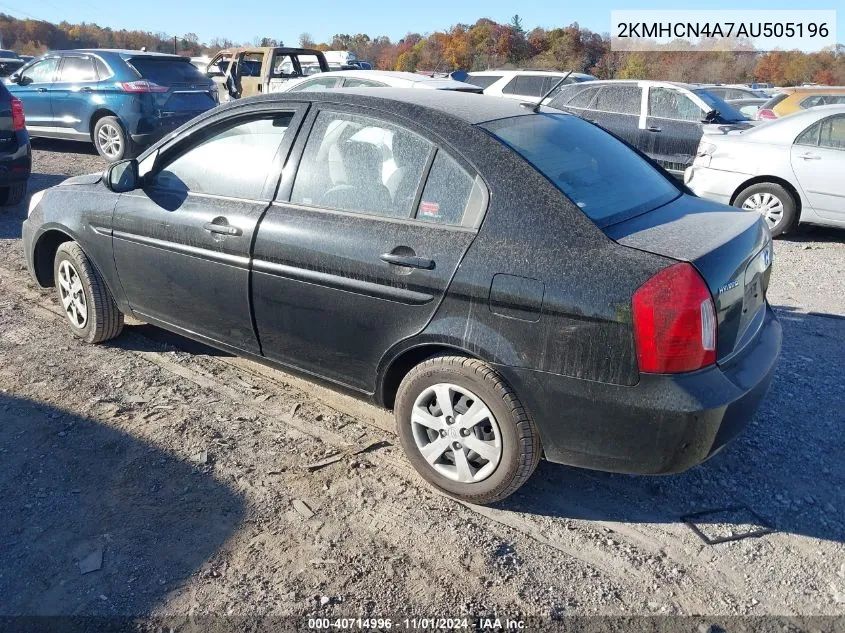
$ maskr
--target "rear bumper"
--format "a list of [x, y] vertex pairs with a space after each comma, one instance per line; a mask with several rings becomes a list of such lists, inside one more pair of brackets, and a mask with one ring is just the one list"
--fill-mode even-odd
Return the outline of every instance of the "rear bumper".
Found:
[[705, 166], [694, 164], [684, 172], [684, 183], [699, 197], [715, 201], [723, 204], [730, 205], [734, 192], [746, 181], [752, 177], [752, 175], [715, 169]]
[[671, 375], [642, 375], [638, 384], [630, 387], [586, 381], [537, 371], [510, 367], [497, 368], [511, 384], [533, 416], [539, 430], [546, 458], [553, 462], [600, 470], [636, 474], [664, 474], [684, 471], [708, 459], [739, 434], [748, 423], [770, 384], [781, 349], [782, 329], [771, 308], [767, 306], [764, 322], [757, 336], [738, 357], [726, 364], [687, 374]]
[[4, 150], [0, 150], [0, 187], [13, 183], [26, 181], [30, 177], [31, 171], [31, 150], [27, 133], [17, 133], [17, 147], [13, 150], [8, 149]]

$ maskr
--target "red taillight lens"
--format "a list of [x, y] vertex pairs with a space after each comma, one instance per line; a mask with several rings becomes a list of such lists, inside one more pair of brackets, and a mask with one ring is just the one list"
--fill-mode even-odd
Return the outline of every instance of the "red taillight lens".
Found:
[[117, 84], [119, 88], [126, 92], [135, 93], [160, 93], [167, 92], [168, 88], [165, 86], [161, 86], [147, 80], [136, 80], [138, 81], [124, 82], [120, 82]]
[[760, 109], [757, 113], [757, 120], [767, 120], [776, 119], [777, 117], [773, 110], [769, 109]]
[[20, 131], [25, 129], [25, 116], [22, 102], [17, 97], [12, 97], [11, 102], [11, 107], [13, 127], [13, 131]]
[[661, 271], [651, 278], [634, 293], [632, 305], [633, 325], [639, 370], [646, 373], [673, 373], [693, 371], [715, 363], [716, 359], [716, 319], [714, 303], [707, 285], [693, 266], [687, 263], [679, 263]]

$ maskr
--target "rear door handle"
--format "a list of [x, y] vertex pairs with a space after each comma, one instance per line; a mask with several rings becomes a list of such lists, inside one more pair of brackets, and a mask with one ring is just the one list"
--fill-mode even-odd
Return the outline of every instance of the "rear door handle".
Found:
[[647, 126], [647, 131], [654, 132], [661, 132], [662, 130], [661, 128], [654, 126], [649, 126], [648, 128]]
[[85, 93], [89, 93], [93, 92], [93, 89], [90, 87], [82, 87], [81, 89], [80, 87], [80, 92]]
[[428, 270], [433, 270], [435, 267], [435, 263], [433, 260], [415, 256], [392, 254], [394, 253], [385, 253], [380, 256], [380, 259], [390, 264], [404, 267]]
[[41, 87], [39, 88], [35, 88], [36, 92], [46, 92], [49, 90], [46, 88]]
[[799, 156], [802, 157], [800, 158], [807, 160], [817, 160], [821, 159], [821, 156], [814, 154], [810, 153], [806, 153]]
[[207, 223], [202, 227], [207, 231], [213, 233], [226, 235], [237, 236], [242, 234], [242, 230], [240, 228], [226, 224]]

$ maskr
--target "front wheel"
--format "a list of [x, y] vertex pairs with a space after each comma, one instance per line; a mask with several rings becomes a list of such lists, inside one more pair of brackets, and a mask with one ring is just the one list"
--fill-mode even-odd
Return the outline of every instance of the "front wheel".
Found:
[[759, 213], [765, 219], [773, 238], [793, 230], [796, 220], [797, 205], [794, 196], [780, 184], [763, 182], [751, 185], [739, 193], [734, 202], [734, 206]]
[[420, 475], [434, 487], [462, 501], [480, 504], [492, 503], [506, 498], [526, 482], [537, 466], [540, 455], [539, 435], [532, 419], [516, 395], [497, 372], [481, 361], [460, 356], [440, 356], [425, 361], [411, 370], [401, 383], [396, 397], [395, 414], [399, 438], [408, 459]]
[[124, 316], [115, 303], [104, 281], [77, 242], [65, 242], [58, 247], [54, 262], [54, 278], [58, 298], [74, 336], [88, 343], [98, 343], [117, 337], [123, 329]]

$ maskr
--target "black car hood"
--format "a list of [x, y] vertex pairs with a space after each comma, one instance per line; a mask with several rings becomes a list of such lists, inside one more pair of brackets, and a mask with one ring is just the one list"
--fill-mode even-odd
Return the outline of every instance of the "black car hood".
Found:
[[82, 175], [69, 178], [60, 183], [60, 186], [85, 185], [91, 185], [96, 184], [102, 180], [102, 174], [98, 173], [94, 173], [92, 174]]

